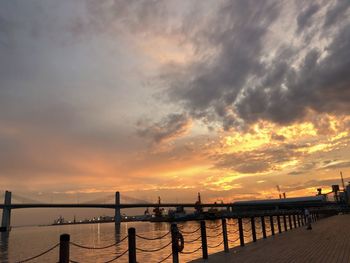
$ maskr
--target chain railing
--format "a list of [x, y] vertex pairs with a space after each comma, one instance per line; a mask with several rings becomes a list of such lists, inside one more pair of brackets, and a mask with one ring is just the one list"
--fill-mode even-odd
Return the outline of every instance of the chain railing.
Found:
[[202, 228], [200, 227], [192, 231], [188, 231], [180, 230], [181, 234], [188, 235], [189, 235], [193, 234], [197, 232]]
[[152, 253], [160, 251], [166, 248], [172, 244], [172, 241], [170, 241], [170, 242], [163, 246], [159, 248], [153, 249], [145, 249], [136, 247], [136, 251], [138, 251], [146, 253]]
[[17, 263], [22, 263], [31, 261], [45, 255], [46, 254], [50, 252], [59, 246], [59, 243], [57, 243], [57, 244], [51, 247], [43, 252], [39, 253], [39, 254], [23, 260], [17, 261]]
[[168, 231], [167, 233], [161, 236], [157, 237], [150, 238], [143, 236], [135, 234], [137, 235], [135, 236], [141, 239], [150, 241], [163, 239], [164, 237], [168, 236], [171, 232], [172, 231]]
[[126, 236], [122, 239], [121, 240], [109, 245], [101, 247], [93, 247], [82, 245], [72, 242], [70, 242], [71, 245], [82, 249], [97, 250], [101, 250], [110, 248], [114, 246], [118, 245], [124, 241], [127, 240], [128, 236]]
[[187, 254], [187, 255], [196, 253], [197, 252], [202, 249], [202, 246], [199, 247], [191, 251], [182, 251], [179, 253], [183, 254]]
[[[23, 260], [18, 261], [15, 263], [25, 263], [39, 258], [59, 247], [59, 263], [79, 263], [79, 261], [70, 258], [70, 246], [80, 249], [93, 250], [103, 250], [118, 246], [127, 241], [128, 247], [122, 252], [117, 254], [111, 259], [102, 263], [117, 262], [120, 258], [128, 254], [128, 263], [137, 263], [137, 253], [147, 253], [152, 254], [171, 248], [170, 253], [155, 263], [162, 263], [172, 258], [172, 263], [179, 263], [179, 255], [190, 255], [202, 251], [202, 259], [208, 259], [208, 249], [217, 249], [222, 245], [225, 252], [229, 252], [229, 246], [245, 246], [245, 242], [255, 242], [262, 238], [267, 238], [267, 231], [272, 235], [282, 233], [294, 228], [306, 225], [306, 218], [300, 213], [283, 213], [279, 215], [271, 215], [251, 216], [237, 219], [234, 223], [227, 222], [225, 218], [221, 219], [221, 223], [215, 225], [211, 224], [207, 226], [205, 221], [200, 221], [200, 227], [190, 230], [186, 230], [183, 226], [179, 229], [174, 222], [171, 226], [171, 230], [159, 236], [153, 237], [137, 234], [135, 228], [128, 228], [128, 235], [118, 241], [108, 245], [100, 247], [84, 245], [69, 241], [71, 237], [67, 234], [60, 235], [60, 242], [37, 255]], [[136, 239], [144, 240], [149, 242], [166, 239], [170, 241], [164, 242], [160, 247], [148, 249], [148, 248], [136, 246]], [[318, 215], [312, 213], [309, 219], [314, 222], [318, 219]], [[192, 248], [197, 244], [197, 248]], [[219, 240], [220, 236], [223, 239]]]

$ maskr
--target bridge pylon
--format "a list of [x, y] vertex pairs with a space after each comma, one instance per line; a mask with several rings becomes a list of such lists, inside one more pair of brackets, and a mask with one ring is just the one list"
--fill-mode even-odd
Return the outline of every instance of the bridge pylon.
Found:
[[4, 206], [2, 216], [2, 221], [1, 225], [0, 232], [6, 232], [10, 230], [11, 209], [11, 199], [12, 193], [9, 191], [5, 191]]
[[120, 200], [120, 193], [117, 191], [115, 194], [115, 225], [117, 225], [121, 223], [121, 217]]

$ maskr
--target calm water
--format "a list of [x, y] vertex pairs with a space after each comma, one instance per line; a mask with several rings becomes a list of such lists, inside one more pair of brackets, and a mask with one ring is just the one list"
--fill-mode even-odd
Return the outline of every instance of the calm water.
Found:
[[[166, 234], [170, 229], [170, 224], [166, 223], [133, 222], [131, 223], [122, 223], [119, 231], [115, 229], [114, 223], [78, 225], [13, 228], [9, 235], [3, 234], [0, 240], [0, 261], [4, 263], [11, 262], [16, 262], [38, 254], [44, 251], [58, 243], [60, 234], [67, 233], [71, 235], [71, 241], [81, 245], [92, 247], [100, 247], [109, 245], [121, 240], [127, 235], [127, 231], [129, 227], [135, 227], [137, 235], [153, 238]], [[78, 262], [97, 262], [101, 263], [112, 259], [127, 249], [127, 239], [117, 246], [101, 250], [88, 250], [71, 246], [71, 259]], [[221, 220], [215, 221], [207, 221], [208, 249], [209, 255], [216, 252], [223, 251], [223, 244], [217, 246], [223, 239], [221, 233]], [[139, 251], [137, 253], [137, 262], [158, 262], [168, 256], [171, 252], [171, 245], [160, 251], [148, 253]], [[170, 242], [170, 235], [160, 240], [147, 241], [137, 238], [137, 247], [146, 250], [153, 250], [164, 246]], [[237, 226], [237, 220], [231, 219], [227, 221], [228, 236], [230, 248], [239, 245]], [[52, 251], [36, 260], [30, 262], [58, 262], [58, 247]], [[181, 230], [185, 232], [191, 232], [199, 228], [199, 222], [194, 221], [178, 224]], [[189, 255], [180, 254], [180, 262], [186, 262], [201, 257], [201, 250]], [[201, 241], [200, 240], [185, 244], [184, 252], [194, 251], [201, 246]], [[250, 221], [244, 220], [245, 237], [246, 243], [251, 242], [250, 225]], [[192, 234], [184, 234], [185, 241], [194, 241], [200, 234], [200, 230]], [[113, 262], [127, 262], [128, 257], [127, 254]], [[172, 258], [170, 257], [164, 262], [171, 262]], [[261, 239], [261, 234], [257, 233], [257, 237]]]

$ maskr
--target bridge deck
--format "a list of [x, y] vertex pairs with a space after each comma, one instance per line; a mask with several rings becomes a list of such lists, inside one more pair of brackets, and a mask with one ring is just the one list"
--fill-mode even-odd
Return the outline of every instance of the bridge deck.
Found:
[[242, 248], [231, 249], [229, 253], [220, 252], [215, 254], [209, 255], [209, 260], [196, 260], [191, 263], [216, 263], [223, 262], [227, 263], [234, 262], [236, 263], [243, 262], [247, 263], [252, 262], [292, 262], [305, 263], [314, 262], [323, 263], [334, 262], [339, 263], [344, 262], [350, 262], [350, 233], [349, 229], [350, 223], [350, 215], [339, 215], [320, 220], [313, 224], [313, 228], [310, 232], [303, 227], [262, 240], [258, 240], [257, 243], [249, 244]]

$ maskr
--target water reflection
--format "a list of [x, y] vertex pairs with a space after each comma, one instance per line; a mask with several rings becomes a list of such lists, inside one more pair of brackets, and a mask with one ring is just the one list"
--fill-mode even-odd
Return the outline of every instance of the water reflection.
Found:
[[8, 262], [8, 252], [9, 236], [9, 232], [1, 232], [0, 237], [0, 258], [1, 262]]
[[119, 243], [121, 239], [121, 223], [116, 223], [115, 226], [115, 239], [116, 243]]
[[[115, 226], [115, 234], [114, 232], [115, 239], [115, 243], [120, 243], [121, 241], [121, 223], [116, 223]], [[115, 247], [115, 254], [118, 255], [123, 252], [122, 246], [118, 246], [120, 245], [116, 246]]]
[[168, 228], [169, 224], [159, 222], [155, 222], [154, 224], [153, 222], [153, 231], [157, 233], [159, 233], [161, 231], [167, 231], [169, 227]]
[[[113, 223], [87, 225], [72, 225], [51, 227], [33, 227], [17, 228], [12, 231], [10, 240], [6, 239], [6, 235], [2, 235], [1, 242], [1, 253], [0, 262], [14, 262], [19, 261], [40, 253], [58, 242], [60, 234], [67, 233], [71, 235], [71, 242], [85, 246], [98, 248], [107, 247], [104, 249], [85, 249], [73, 246], [71, 248], [71, 257], [73, 261], [88, 263], [105, 262], [113, 259], [124, 252], [128, 249], [128, 240], [124, 239], [128, 233], [128, 228], [132, 227], [136, 228], [136, 233], [140, 236], [150, 238], [155, 240], [145, 240], [141, 238], [137, 237], [137, 247], [146, 250], [153, 250], [164, 247], [162, 250], [150, 253], [138, 251], [137, 256], [138, 262], [157, 262], [165, 258], [171, 254], [171, 246], [163, 247], [171, 241], [171, 234], [166, 235], [170, 228], [171, 224], [158, 222], [154, 223], [146, 222], [126, 222], [116, 225]], [[195, 221], [177, 223], [180, 231], [196, 233], [184, 235], [185, 241], [190, 241], [197, 238], [199, 240], [190, 243], [186, 243], [184, 251], [193, 251], [197, 249], [201, 246], [199, 222]], [[222, 240], [220, 221], [208, 221], [206, 225], [213, 229], [208, 229], [207, 234], [213, 236], [208, 240], [209, 250], [210, 254], [223, 250], [223, 245], [216, 247]], [[237, 236], [237, 229], [236, 220], [228, 220], [229, 240], [236, 240]], [[194, 254], [180, 254], [180, 262], [186, 262], [201, 257], [201, 250], [197, 250]], [[38, 262], [54, 262], [57, 258], [57, 249], [51, 253], [44, 255]], [[116, 260], [121, 263], [126, 263], [128, 259], [127, 254]], [[238, 245], [239, 241], [230, 242], [230, 246]], [[171, 262], [170, 256], [165, 262]], [[157, 239], [164, 235], [163, 239]], [[114, 244], [121, 242], [118, 246]]]

